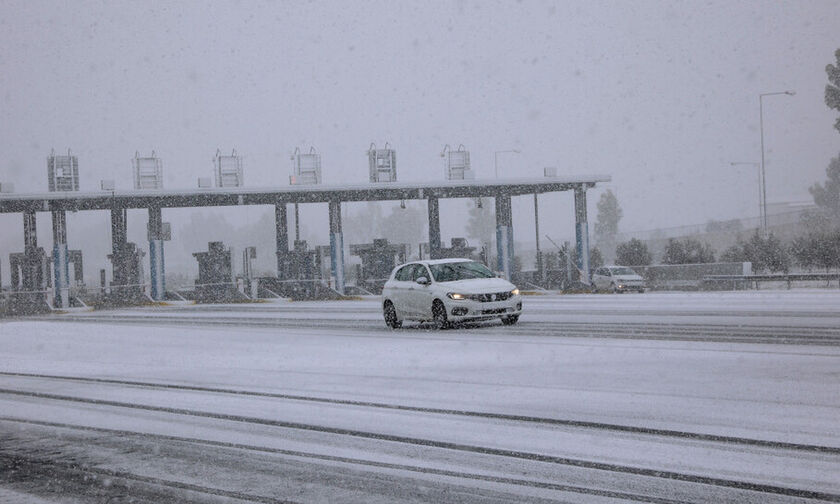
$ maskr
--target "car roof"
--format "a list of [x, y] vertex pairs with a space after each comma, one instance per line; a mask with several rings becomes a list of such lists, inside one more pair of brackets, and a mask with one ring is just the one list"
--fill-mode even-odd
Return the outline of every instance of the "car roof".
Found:
[[416, 261], [412, 261], [415, 263], [419, 263], [428, 265], [439, 264], [451, 263], [462, 262], [475, 262], [471, 259], [465, 258], [445, 258], [447, 259], [424, 260]]
[[475, 262], [474, 260], [466, 258], [446, 258], [444, 259], [424, 260], [410, 261], [405, 263], [398, 266], [397, 265], [397, 269], [405, 265], [413, 264], [417, 264], [430, 265], [451, 263], [466, 262]]

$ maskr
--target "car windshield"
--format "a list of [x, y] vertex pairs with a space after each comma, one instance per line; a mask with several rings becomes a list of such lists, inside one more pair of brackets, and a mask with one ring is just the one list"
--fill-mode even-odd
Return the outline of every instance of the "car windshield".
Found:
[[629, 268], [625, 267], [620, 267], [616, 268], [611, 268], [611, 273], [614, 275], [636, 275], [636, 272]]
[[468, 262], [455, 262], [429, 265], [435, 281], [440, 282], [444, 282], [461, 280], [479, 278], [491, 278], [495, 277], [494, 273], [481, 263], [469, 261]]

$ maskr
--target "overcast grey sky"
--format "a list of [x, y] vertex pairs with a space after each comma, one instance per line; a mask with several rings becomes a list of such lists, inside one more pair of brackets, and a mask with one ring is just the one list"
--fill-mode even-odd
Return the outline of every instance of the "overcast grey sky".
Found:
[[[840, 1], [581, 2], [410, 1], [255, 2], [38, 2], [5, 0], [0, 8], [0, 182], [14, 182], [17, 193], [46, 190], [46, 155], [71, 148], [79, 156], [82, 190], [97, 190], [100, 178], [116, 179], [118, 188], [131, 188], [130, 157], [155, 150], [164, 161], [165, 188], [194, 187], [198, 176], [210, 176], [215, 148], [236, 149], [245, 156], [246, 186], [286, 185], [293, 148], [314, 145], [322, 154], [325, 183], [362, 182], [368, 177], [365, 152], [371, 140], [397, 148], [399, 178], [408, 182], [442, 178], [440, 152], [444, 144], [466, 144], [479, 178], [493, 177], [493, 151], [518, 148], [522, 153], [499, 156], [503, 176], [541, 176], [544, 166], [557, 166], [559, 174], [603, 173], [613, 175], [612, 188], [625, 211], [621, 229], [627, 231], [757, 215], [757, 178], [751, 167], [732, 168], [729, 162], [760, 160], [758, 93], [793, 89], [796, 96], [773, 96], [764, 100], [768, 202], [808, 200], [807, 186], [824, 179], [824, 168], [840, 150], [840, 135], [831, 127], [836, 115], [824, 105], [825, 69], [839, 45]], [[573, 219], [569, 199], [547, 200], [544, 211], [569, 232]], [[528, 201], [517, 203], [517, 240], [527, 239], [531, 208]], [[20, 217], [3, 216], [0, 229], [22, 243]], [[593, 209], [601, 189], [589, 193]]]

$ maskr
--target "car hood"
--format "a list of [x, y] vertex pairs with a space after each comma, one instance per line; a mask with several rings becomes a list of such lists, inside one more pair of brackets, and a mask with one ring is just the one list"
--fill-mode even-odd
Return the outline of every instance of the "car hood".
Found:
[[637, 275], [615, 275], [614, 278], [620, 281], [642, 281], [644, 280], [641, 276]]
[[468, 294], [476, 294], [500, 292], [512, 290], [517, 287], [508, 281], [500, 278], [484, 278], [480, 279], [473, 279], [445, 282], [440, 282], [440, 285], [445, 287], [453, 292]]

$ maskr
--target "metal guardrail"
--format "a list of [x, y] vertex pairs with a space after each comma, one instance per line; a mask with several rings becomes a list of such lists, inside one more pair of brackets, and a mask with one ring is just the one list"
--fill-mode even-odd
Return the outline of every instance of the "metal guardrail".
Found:
[[182, 301], [188, 301], [187, 299], [180, 295], [177, 289], [175, 290], [170, 290], [172, 291], [167, 290], [166, 292], [168, 293], [170, 292], [180, 299]]
[[196, 293], [196, 288], [221, 287], [230, 289], [230, 292], [234, 292], [247, 300], [252, 300], [252, 298], [240, 290], [237, 282], [217, 282], [213, 283], [208, 283], [196, 284], [192, 286], [184, 286], [169, 290], [166, 292], [172, 292], [184, 301], [186, 299], [180, 295], [180, 292], [189, 292]]
[[[342, 298], [348, 297], [348, 294], [342, 294], [332, 287], [326, 279], [320, 278], [314, 278], [310, 279], [292, 279], [276, 280], [277, 283], [298, 284], [307, 284], [318, 285], [323, 288], [332, 292]], [[250, 296], [239, 290], [239, 285], [235, 282], [220, 282], [218, 283], [212, 283], [196, 284], [192, 286], [184, 286], [173, 289], [174, 292], [195, 292], [195, 288], [200, 287], [211, 287], [218, 286], [231, 288], [246, 299], [253, 300]], [[278, 294], [261, 285], [258, 285], [258, 292], [261, 290], [270, 294], [275, 298], [283, 298]], [[358, 286], [347, 286], [347, 288], [354, 288], [367, 293], [373, 295], [364, 289]], [[258, 295], [256, 299], [261, 299]]]
[[789, 290], [793, 281], [826, 281], [829, 286], [832, 280], [838, 280], [838, 287], [840, 287], [840, 272], [837, 273], [804, 273], [782, 274], [764, 274], [742, 275], [708, 275], [703, 277], [703, 282], [711, 282], [715, 281], [724, 282], [728, 281], [737, 282], [747, 282], [751, 285], [755, 284], [755, 289], [758, 289], [759, 283], [768, 281], [785, 282]]
[[374, 294], [360, 286], [356, 285], [351, 285], [353, 286], [347, 286], [346, 285], [345, 290], [350, 289], [356, 289], [362, 292], [364, 295], [375, 296], [375, 294]]
[[44, 290], [9, 290], [3, 291], [3, 295], [15, 295], [36, 294], [44, 294], [44, 295], [53, 293], [53, 289], [48, 289]]
[[281, 298], [283, 297], [273, 291], [262, 286], [258, 286], [258, 289], [261, 289], [267, 292], [273, 296], [275, 298]]
[[532, 287], [533, 288], [537, 289], [538, 291], [545, 292], [549, 292], [548, 290], [534, 283], [525, 281], [523, 283]]

